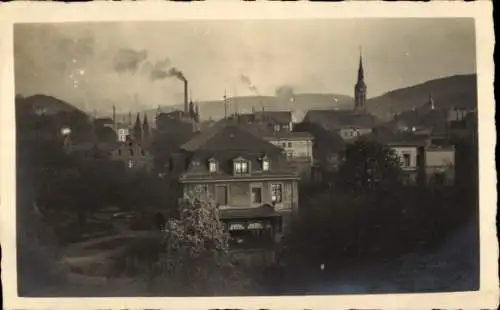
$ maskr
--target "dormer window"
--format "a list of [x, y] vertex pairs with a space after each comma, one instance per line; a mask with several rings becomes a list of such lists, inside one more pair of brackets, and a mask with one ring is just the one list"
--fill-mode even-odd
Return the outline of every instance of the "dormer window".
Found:
[[234, 174], [237, 175], [245, 175], [249, 174], [250, 169], [248, 160], [243, 159], [239, 158], [234, 161]]
[[265, 156], [262, 159], [262, 170], [265, 171], [269, 171], [270, 167], [270, 163], [269, 159]]
[[211, 173], [215, 173], [217, 170], [217, 161], [215, 159], [211, 158], [210, 160], [209, 158], [208, 169], [209, 167], [209, 172]]

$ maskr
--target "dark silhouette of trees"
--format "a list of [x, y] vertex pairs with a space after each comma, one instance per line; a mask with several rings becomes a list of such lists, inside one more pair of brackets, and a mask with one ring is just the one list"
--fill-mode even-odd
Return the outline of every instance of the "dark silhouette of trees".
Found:
[[371, 141], [359, 140], [349, 145], [348, 145], [344, 153], [344, 159], [336, 176], [336, 184], [338, 188], [347, 191], [360, 194], [365, 194], [371, 192], [383, 191], [383, 192], [396, 190], [400, 185], [402, 173], [399, 157], [390, 148]]

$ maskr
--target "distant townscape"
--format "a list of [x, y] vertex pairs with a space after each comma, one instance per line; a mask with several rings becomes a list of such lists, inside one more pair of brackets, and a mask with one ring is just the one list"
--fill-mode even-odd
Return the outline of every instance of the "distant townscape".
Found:
[[[365, 79], [365, 68], [370, 66], [360, 57], [353, 97], [331, 94], [295, 94], [291, 88], [274, 96], [232, 97], [221, 93], [221, 101], [193, 102], [189, 96], [188, 79], [184, 78], [184, 103], [180, 105], [118, 115], [113, 105], [105, 116], [86, 112], [56, 98], [44, 95], [16, 98], [18, 205], [19, 293], [29, 296], [62, 294], [74, 296], [149, 295], [162, 296], [366, 293], [375, 292], [383, 293], [451, 290], [473, 290], [478, 288], [477, 240], [448, 241], [458, 233], [476, 237], [478, 171], [477, 102], [476, 75], [454, 76], [431, 81], [368, 99], [370, 81]], [[461, 247], [455, 255], [448, 255], [446, 247]]]

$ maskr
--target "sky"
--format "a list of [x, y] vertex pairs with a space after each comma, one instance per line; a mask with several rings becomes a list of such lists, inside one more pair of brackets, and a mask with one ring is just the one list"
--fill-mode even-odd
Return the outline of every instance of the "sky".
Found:
[[189, 82], [190, 97], [195, 101], [222, 100], [225, 90], [228, 96], [263, 95], [274, 95], [281, 86], [291, 87], [295, 93], [333, 93], [353, 96], [360, 52], [363, 56], [368, 97], [375, 97], [392, 90], [451, 75], [476, 73], [474, 24], [472, 19], [352, 19], [301, 20], [180, 21], [100, 23], [17, 24], [14, 29], [14, 48], [16, 93], [23, 95], [44, 94], [54, 96], [88, 111], [110, 109], [114, 103], [118, 112], [178, 104], [183, 101], [183, 84], [178, 77], [184, 76]]

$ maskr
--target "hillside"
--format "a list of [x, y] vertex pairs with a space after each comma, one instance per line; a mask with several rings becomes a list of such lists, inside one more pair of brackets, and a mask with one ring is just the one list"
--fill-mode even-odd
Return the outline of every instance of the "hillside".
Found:
[[456, 107], [473, 108], [477, 106], [477, 86], [476, 75], [458, 75], [449, 77], [437, 79], [413, 86], [392, 91], [378, 97], [372, 98], [367, 101], [367, 110], [380, 118], [387, 120], [395, 113], [401, 113], [415, 108], [416, 109], [428, 103], [431, 93], [437, 108], [444, 109], [454, 106]]
[[16, 98], [16, 109], [23, 111], [28, 111], [43, 110], [45, 115], [55, 115], [61, 112], [75, 112], [82, 116], [86, 116], [87, 114], [81, 110], [70, 104], [66, 102], [51, 96], [41, 94], [37, 94], [29, 97], [20, 97]]
[[[252, 109], [259, 110], [265, 109], [270, 111], [279, 110], [293, 111], [295, 117], [299, 122], [309, 109], [332, 109], [336, 108], [341, 109], [351, 108], [353, 105], [353, 98], [348, 96], [333, 94], [296, 94], [292, 96], [258, 96], [236, 97], [227, 99], [228, 107], [228, 114], [233, 114], [236, 110], [240, 113], [251, 113]], [[218, 101], [201, 102], [199, 105], [202, 118], [206, 119], [210, 118], [215, 119], [224, 117], [224, 105], [222, 100]]]
[[[311, 109], [350, 109], [353, 105], [353, 98], [345, 95], [329, 94], [295, 94], [292, 96], [259, 96], [229, 97], [227, 100], [227, 115], [237, 112], [242, 113], [251, 113], [252, 109], [257, 110], [265, 109], [270, 111], [279, 110], [293, 111], [297, 121], [301, 121], [306, 112]], [[204, 101], [198, 102], [201, 119], [205, 120], [212, 119], [220, 119], [224, 117], [225, 111], [223, 100], [216, 101]], [[168, 112], [174, 110], [183, 109], [182, 105], [176, 105], [159, 108], [163, 112]], [[149, 120], [153, 121], [158, 109], [152, 109], [142, 112], [147, 114]], [[128, 119], [128, 114], [126, 115], [117, 115], [118, 120]], [[136, 119], [134, 114], [133, 119]]]

